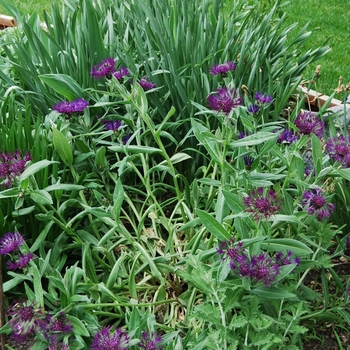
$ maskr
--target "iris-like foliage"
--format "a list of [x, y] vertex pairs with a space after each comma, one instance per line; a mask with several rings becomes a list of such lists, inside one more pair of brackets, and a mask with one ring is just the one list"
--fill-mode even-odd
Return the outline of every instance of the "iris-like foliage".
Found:
[[302, 111], [297, 117], [295, 121], [295, 124], [298, 128], [301, 134], [304, 134], [309, 135], [313, 133], [320, 139], [323, 135], [324, 125], [323, 121], [319, 118], [317, 116], [314, 112], [308, 111]]
[[67, 101], [62, 101], [57, 104], [53, 105], [53, 109], [60, 113], [70, 115], [83, 112], [88, 106], [90, 104], [85, 99], [81, 98], [69, 102]]
[[256, 190], [250, 192], [249, 196], [244, 198], [244, 204], [246, 207], [246, 211], [253, 215], [254, 219], [259, 220], [262, 218], [267, 219], [273, 215], [276, 214], [280, 207], [277, 204], [276, 206], [277, 198], [275, 191], [271, 189], [264, 195], [264, 189], [265, 188], [261, 187]]
[[11, 153], [0, 153], [0, 179], [4, 179], [0, 184], [6, 187], [12, 187], [13, 182], [16, 177], [20, 176], [23, 172], [28, 161], [32, 160], [30, 153], [28, 152], [22, 157], [19, 151], [16, 151]]
[[225, 87], [217, 89], [216, 93], [210, 94], [208, 98], [208, 103], [209, 107], [213, 109], [218, 111], [223, 112], [227, 115], [231, 112], [231, 110], [238, 106], [242, 105], [242, 99], [238, 92], [234, 89], [229, 89]]
[[117, 328], [113, 335], [111, 331], [111, 327], [104, 327], [95, 334], [92, 345], [91, 350], [127, 350], [129, 345], [129, 337], [127, 333], [123, 330], [121, 328]]
[[210, 74], [215, 75], [220, 75], [224, 76], [230, 71], [234, 71], [236, 67], [236, 65], [233, 61], [229, 61], [223, 64], [217, 64], [211, 67], [210, 68]]
[[326, 199], [322, 192], [321, 188], [314, 188], [316, 189], [311, 189], [304, 192], [302, 196], [302, 204], [305, 210], [310, 214], [316, 214], [317, 219], [320, 221], [330, 217], [335, 208], [335, 205], [331, 203], [327, 203]]
[[150, 332], [143, 332], [141, 336], [141, 341], [138, 345], [138, 346], [140, 349], [151, 350], [160, 350], [164, 348], [160, 343], [161, 343], [162, 339], [160, 335], [153, 332], [149, 333]]
[[346, 168], [350, 167], [350, 136], [345, 137], [342, 135], [338, 136], [340, 137], [335, 137], [328, 139], [326, 145], [326, 149], [331, 159], [332, 159], [337, 162], [341, 162], [342, 167]]

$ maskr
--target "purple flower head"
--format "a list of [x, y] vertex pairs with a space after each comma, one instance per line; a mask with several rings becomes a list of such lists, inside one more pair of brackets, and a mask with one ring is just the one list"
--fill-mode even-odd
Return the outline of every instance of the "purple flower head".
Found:
[[208, 106], [215, 110], [224, 112], [227, 116], [229, 114], [232, 109], [238, 106], [242, 105], [242, 99], [238, 92], [234, 89], [229, 90], [225, 87], [221, 88], [218, 88], [216, 93], [210, 94], [208, 98]]
[[87, 108], [89, 104], [85, 99], [81, 98], [69, 102], [67, 101], [62, 101], [57, 104], [53, 106], [53, 109], [60, 113], [64, 114], [71, 115], [74, 113], [78, 113], [83, 112], [85, 108]]
[[164, 347], [160, 345], [160, 344], [162, 340], [161, 336], [153, 332], [149, 333], [147, 332], [143, 332], [141, 336], [141, 341], [138, 345], [139, 349], [152, 350], [160, 350], [164, 348]]
[[210, 74], [214, 75], [218, 75], [220, 74], [224, 76], [226, 75], [228, 71], [234, 71], [236, 67], [236, 65], [234, 62], [230, 61], [229, 62], [222, 64], [217, 64], [211, 67], [210, 68]]
[[118, 71], [113, 72], [113, 75], [116, 79], [121, 80], [122, 80], [123, 77], [128, 75], [129, 74], [129, 70], [125, 67], [120, 67], [120, 70]]
[[100, 331], [95, 334], [91, 348], [91, 350], [127, 350], [129, 345], [129, 337], [127, 333], [123, 330], [121, 328], [117, 328], [114, 334], [110, 332], [112, 331], [110, 327], [103, 327]]
[[256, 191], [252, 191], [249, 196], [244, 198], [244, 203], [247, 212], [252, 213], [254, 219], [259, 220], [263, 217], [267, 219], [278, 211], [280, 207], [277, 204], [276, 206], [277, 198], [274, 190], [270, 189], [265, 196], [264, 192], [264, 188], [260, 186]]
[[250, 169], [255, 159], [252, 157], [248, 155], [246, 156], [243, 157], [243, 158], [246, 168]]
[[17, 260], [13, 261], [11, 261], [11, 260], [7, 262], [7, 267], [9, 270], [13, 270], [22, 269], [27, 266], [30, 261], [33, 260], [34, 256], [32, 253], [28, 253], [26, 254], [20, 254], [17, 256]]
[[131, 135], [124, 135], [122, 138], [122, 143], [123, 145], [127, 144], [131, 137]]
[[42, 320], [43, 314], [41, 309], [35, 307], [33, 303], [25, 302], [17, 302], [9, 307], [8, 311], [8, 315], [10, 319], [8, 323], [11, 327], [12, 331], [11, 336], [16, 343], [20, 343], [34, 337], [42, 325]]
[[329, 218], [331, 214], [335, 209], [335, 205], [331, 203], [327, 203], [327, 201], [322, 192], [320, 188], [311, 189], [304, 192], [302, 196], [302, 204], [307, 212], [311, 215], [315, 213], [318, 220], [321, 221], [326, 218]]
[[350, 237], [349, 235], [346, 239], [345, 243], [345, 247], [344, 251], [347, 256], [350, 256]]
[[311, 173], [315, 174], [315, 170], [313, 166], [311, 165], [307, 165], [306, 167], [305, 165], [304, 174], [305, 176], [309, 176]]
[[122, 125], [122, 121], [118, 120], [101, 120], [101, 122], [105, 124], [105, 129], [108, 130], [112, 130], [113, 132], [117, 132]]
[[0, 240], [0, 254], [2, 255], [6, 255], [13, 252], [14, 251], [18, 250], [20, 246], [24, 245], [24, 238], [20, 233], [16, 232], [7, 232]]
[[298, 138], [297, 135], [296, 136], [292, 130], [285, 129], [279, 136], [277, 140], [278, 143], [283, 144], [281, 143], [290, 144], [294, 142], [299, 139]]
[[71, 321], [67, 318], [66, 314], [62, 310], [57, 317], [53, 317], [52, 315], [47, 315], [46, 318], [46, 325], [45, 330], [50, 332], [63, 333], [67, 334], [71, 332], [73, 328]]
[[300, 258], [296, 257], [293, 260], [292, 258], [293, 252], [288, 250], [284, 256], [282, 252], [278, 252], [276, 255], [276, 262], [279, 266], [283, 266], [293, 264], [299, 265], [300, 263]]
[[91, 75], [96, 78], [106, 77], [110, 77], [111, 75], [115, 70], [115, 65], [116, 61], [112, 58], [108, 58], [104, 60], [103, 60], [98, 64], [94, 66], [93, 67], [91, 71]]
[[264, 95], [263, 93], [259, 92], [257, 92], [254, 98], [255, 98], [256, 101], [261, 104], [266, 104], [272, 102], [272, 100], [273, 100], [271, 96], [267, 94]]
[[323, 121], [319, 119], [315, 113], [308, 111], [307, 111], [300, 112], [295, 121], [295, 125], [299, 128], [300, 133], [304, 134], [309, 135], [313, 133], [320, 139], [323, 135], [323, 131], [324, 125]]
[[236, 239], [232, 238], [229, 240], [220, 242], [217, 251], [218, 254], [223, 255], [223, 260], [228, 259], [233, 260], [237, 260], [244, 252], [243, 246], [243, 242], [239, 242], [236, 246], [235, 244], [235, 240]]
[[270, 286], [275, 280], [280, 271], [280, 267], [272, 258], [265, 254], [262, 253], [258, 255], [252, 256], [250, 260], [246, 259], [246, 261], [241, 263], [239, 267], [239, 271], [242, 277], [246, 277], [246, 276], [258, 282], [262, 281], [266, 286]]
[[142, 79], [137, 81], [138, 83], [145, 91], [150, 90], [156, 87], [156, 84], [148, 80], [148, 78], [144, 76], [143, 78], [142, 76]]
[[0, 179], [4, 179], [0, 184], [6, 187], [11, 187], [14, 180], [23, 173], [27, 162], [31, 160], [31, 156], [28, 151], [22, 158], [19, 150], [11, 153], [0, 153]]
[[326, 144], [326, 149], [331, 159], [342, 164], [342, 167], [346, 168], [350, 167], [350, 136], [345, 137], [342, 135], [338, 136], [340, 137], [329, 138]]
[[239, 139], [243, 139], [243, 138], [248, 136], [251, 134], [247, 131], [243, 131], [245, 132], [240, 131], [242, 132], [239, 132], [237, 138]]
[[253, 113], [251, 114], [256, 114], [261, 108], [261, 106], [256, 104], [251, 104], [248, 108], [248, 112]]

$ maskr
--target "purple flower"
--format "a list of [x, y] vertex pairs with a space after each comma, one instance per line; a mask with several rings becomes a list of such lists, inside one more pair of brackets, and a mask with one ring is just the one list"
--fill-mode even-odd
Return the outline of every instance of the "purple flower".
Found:
[[311, 173], [315, 174], [315, 171], [313, 166], [311, 165], [306, 165], [304, 170], [304, 174], [305, 176], [309, 176]]
[[251, 134], [247, 131], [243, 131], [245, 132], [240, 131], [242, 132], [239, 132], [237, 138], [239, 139], [243, 139], [243, 138], [248, 136]]
[[91, 348], [91, 350], [127, 350], [129, 345], [129, 339], [128, 335], [125, 331], [118, 327], [113, 335], [110, 327], [103, 327], [100, 331], [95, 334]]
[[43, 314], [41, 309], [35, 307], [33, 303], [29, 303], [29, 302], [17, 302], [9, 307], [8, 311], [8, 315], [10, 319], [8, 323], [11, 327], [12, 331], [11, 336], [15, 341], [16, 343], [20, 343], [34, 337], [42, 326], [42, 320]]
[[243, 247], [243, 242], [240, 242], [236, 245], [234, 244], [236, 239], [232, 238], [229, 240], [220, 242], [217, 251], [218, 254], [223, 255], [222, 259], [224, 260], [229, 259], [230, 264], [230, 268], [233, 270], [236, 269], [238, 264], [243, 260], [245, 260], [245, 253]]
[[32, 253], [28, 253], [26, 254], [20, 254], [17, 256], [17, 260], [13, 261], [11, 261], [11, 260], [7, 262], [7, 267], [9, 270], [13, 270], [22, 269], [27, 266], [30, 261], [33, 260], [34, 256]]
[[74, 113], [78, 113], [83, 112], [85, 108], [87, 108], [89, 104], [85, 99], [81, 98], [69, 102], [67, 101], [62, 101], [57, 104], [53, 106], [53, 109], [60, 113], [70, 115]]
[[260, 110], [261, 106], [255, 104], [251, 104], [248, 108], [248, 112], [255, 114]]
[[276, 255], [276, 262], [279, 266], [283, 266], [293, 264], [299, 265], [300, 263], [300, 258], [296, 257], [293, 260], [292, 258], [293, 252], [288, 250], [284, 256], [282, 252], [278, 252]]
[[346, 255], [350, 256], [350, 237], [349, 235], [346, 239], [345, 243], [345, 247], [344, 251]]
[[31, 160], [31, 156], [28, 151], [22, 158], [19, 151], [16, 151], [11, 153], [0, 153], [0, 179], [3, 179], [2, 185], [6, 187], [11, 187], [14, 180], [23, 173], [27, 162]]
[[331, 214], [335, 209], [335, 205], [331, 203], [327, 203], [327, 201], [322, 192], [320, 188], [311, 189], [304, 192], [302, 196], [302, 204], [307, 212], [311, 215], [315, 213], [318, 220], [320, 221], [326, 218], [329, 218]]
[[296, 136], [292, 130], [285, 129], [279, 136], [277, 140], [278, 143], [283, 143], [290, 144], [294, 142], [299, 139], [298, 138], [297, 135]]
[[215, 75], [220, 75], [218, 74], [225, 75], [226, 75], [228, 71], [234, 71], [236, 67], [236, 65], [234, 62], [230, 61], [224, 64], [217, 64], [211, 67], [210, 68], [210, 74]]
[[115, 60], [112, 58], [108, 58], [104, 60], [103, 60], [98, 64], [94, 66], [93, 67], [91, 71], [91, 75], [96, 78], [106, 77], [111, 76], [111, 75], [115, 70]]
[[266, 104], [272, 102], [272, 100], [273, 100], [271, 96], [267, 94], [264, 95], [263, 93], [259, 92], [257, 92], [254, 98], [255, 98], [256, 101], [261, 104]]
[[252, 165], [255, 159], [252, 157], [248, 155], [246, 156], [244, 156], [243, 159], [246, 167], [249, 169]]
[[350, 136], [344, 137], [342, 134], [338, 137], [331, 138], [327, 141], [326, 146], [326, 148], [331, 159], [332, 159], [337, 162], [340, 162], [344, 168], [346, 168], [350, 167]]
[[145, 91], [150, 90], [156, 87], [156, 84], [148, 80], [146, 76], [142, 77], [142, 79], [137, 81], [138, 83]]
[[250, 260], [246, 259], [246, 261], [241, 263], [239, 267], [239, 271], [241, 276], [246, 277], [246, 276], [258, 282], [262, 281], [266, 286], [270, 286], [272, 282], [274, 282], [276, 278], [280, 271], [280, 267], [272, 258], [265, 254], [262, 253], [258, 255], [252, 256]]
[[222, 111], [226, 114], [228, 115], [232, 109], [238, 106], [242, 105], [242, 99], [239, 94], [235, 89], [228, 90], [225, 86], [221, 88], [217, 89], [217, 92], [209, 95], [208, 100], [208, 105], [213, 109], [218, 111]]
[[57, 317], [53, 317], [52, 315], [46, 315], [46, 320], [47, 324], [46, 325], [45, 330], [51, 332], [58, 332], [67, 334], [71, 332], [73, 328], [72, 325], [71, 321], [67, 318], [67, 314], [66, 316], [65, 312], [61, 311]]
[[105, 129], [107, 130], [111, 130], [115, 132], [117, 132], [122, 125], [122, 121], [118, 120], [101, 120], [101, 122], [105, 124]]
[[318, 118], [315, 113], [308, 111], [302, 111], [297, 117], [295, 121], [295, 125], [299, 128], [300, 133], [304, 134], [309, 135], [313, 133], [320, 139], [323, 135], [323, 131], [324, 125], [323, 121]]
[[124, 135], [122, 138], [122, 144], [125, 145], [130, 140], [131, 136], [132, 135]]
[[247, 208], [246, 207], [246, 211], [252, 213], [254, 219], [259, 220], [263, 217], [267, 219], [278, 211], [280, 207], [277, 204], [276, 206], [277, 198], [274, 190], [270, 189], [266, 195], [264, 195], [264, 188], [260, 186], [256, 191], [252, 191], [249, 196], [244, 198], [244, 204]]
[[142, 332], [141, 338], [141, 342], [137, 345], [140, 349], [151, 350], [160, 350], [164, 348], [160, 344], [162, 340], [162, 339], [160, 335], [156, 334], [153, 332], [150, 333], [146, 332]]
[[120, 67], [120, 70], [118, 71], [113, 72], [113, 75], [116, 79], [121, 80], [123, 77], [128, 75], [129, 74], [129, 70], [128, 69], [124, 67]]
[[7, 232], [0, 240], [0, 254], [2, 255], [6, 255], [13, 252], [14, 251], [18, 250], [20, 246], [24, 245], [24, 238], [20, 233], [16, 232]]

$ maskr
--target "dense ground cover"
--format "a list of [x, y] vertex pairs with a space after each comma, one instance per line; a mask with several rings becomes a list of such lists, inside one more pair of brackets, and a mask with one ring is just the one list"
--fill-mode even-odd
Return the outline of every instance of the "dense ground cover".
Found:
[[[350, 251], [348, 228], [349, 138], [342, 118], [305, 111], [302, 97], [295, 97], [304, 71], [330, 50], [326, 47], [303, 51], [309, 33], [284, 26], [279, 2], [266, 14], [238, 1], [230, 14], [222, 15], [223, 1], [190, 0], [185, 3], [159, 0], [111, 2], [101, 0], [93, 3], [89, 1], [69, 1], [60, 9], [56, 4], [44, 17], [46, 28], [36, 13], [19, 21], [19, 27], [1, 32], [1, 61], [0, 214], [4, 227], [0, 248], [3, 259], [6, 324], [2, 328], [16, 348], [25, 342], [35, 342], [33, 349], [294, 349], [302, 349], [311, 339], [326, 346], [318, 322], [333, 324], [332, 333], [340, 347], [348, 343], [341, 337], [350, 324], [348, 275], [345, 267]], [[9, 13], [17, 10], [5, 3]]]

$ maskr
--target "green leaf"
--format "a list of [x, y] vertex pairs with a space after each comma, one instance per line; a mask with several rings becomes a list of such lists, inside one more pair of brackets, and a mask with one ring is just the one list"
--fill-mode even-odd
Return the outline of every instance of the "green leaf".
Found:
[[66, 165], [71, 166], [73, 161], [73, 156], [71, 148], [68, 141], [64, 135], [56, 128], [54, 128], [53, 131], [53, 144], [56, 151], [62, 160]]
[[113, 146], [107, 147], [111, 150], [115, 152], [130, 153], [146, 153], [148, 154], [161, 153], [161, 150], [157, 148], [153, 147], [146, 146], [126, 145], [127, 146], [121, 145], [117, 145]]
[[45, 188], [44, 190], [48, 192], [53, 191], [59, 190], [60, 191], [77, 191], [85, 189], [85, 187], [81, 185], [69, 184], [64, 184], [61, 183], [57, 184], [51, 185]]
[[245, 137], [241, 139], [235, 141], [231, 143], [231, 147], [237, 147], [248, 146], [257, 145], [273, 139], [278, 137], [278, 134], [274, 133], [266, 132], [257, 132], [257, 133]]
[[293, 294], [281, 288], [272, 286], [272, 287], [261, 286], [251, 290], [251, 293], [259, 296], [259, 297], [271, 299], [293, 299], [297, 297]]
[[64, 74], [43, 74], [38, 77], [53, 89], [60, 94], [64, 96], [70, 101], [80, 97], [82, 97], [82, 89], [79, 85], [71, 76]]
[[68, 314], [67, 317], [71, 322], [73, 326], [73, 332], [74, 334], [88, 337], [90, 336], [89, 332], [81, 320], [73, 316]]
[[51, 196], [47, 191], [43, 190], [36, 190], [30, 193], [30, 197], [34, 202], [39, 204], [46, 205], [53, 204], [53, 201]]
[[261, 248], [266, 250], [273, 251], [285, 251], [289, 250], [293, 252], [294, 254], [299, 255], [303, 255], [312, 254], [313, 252], [308, 246], [301, 242], [293, 239], [285, 238], [277, 238], [275, 239], [268, 239], [262, 242], [261, 243]]
[[56, 161], [50, 161], [45, 159], [30, 165], [27, 169], [26, 167], [25, 171], [20, 175], [19, 180], [21, 182], [29, 177], [34, 174], [38, 172], [43, 169], [47, 168], [50, 165], [55, 163], [59, 163]]
[[196, 213], [205, 227], [206, 227], [209, 232], [211, 233], [221, 241], [223, 241], [231, 238], [230, 234], [228, 233], [216, 219], [209, 214], [204, 211], [198, 209], [197, 208]]

